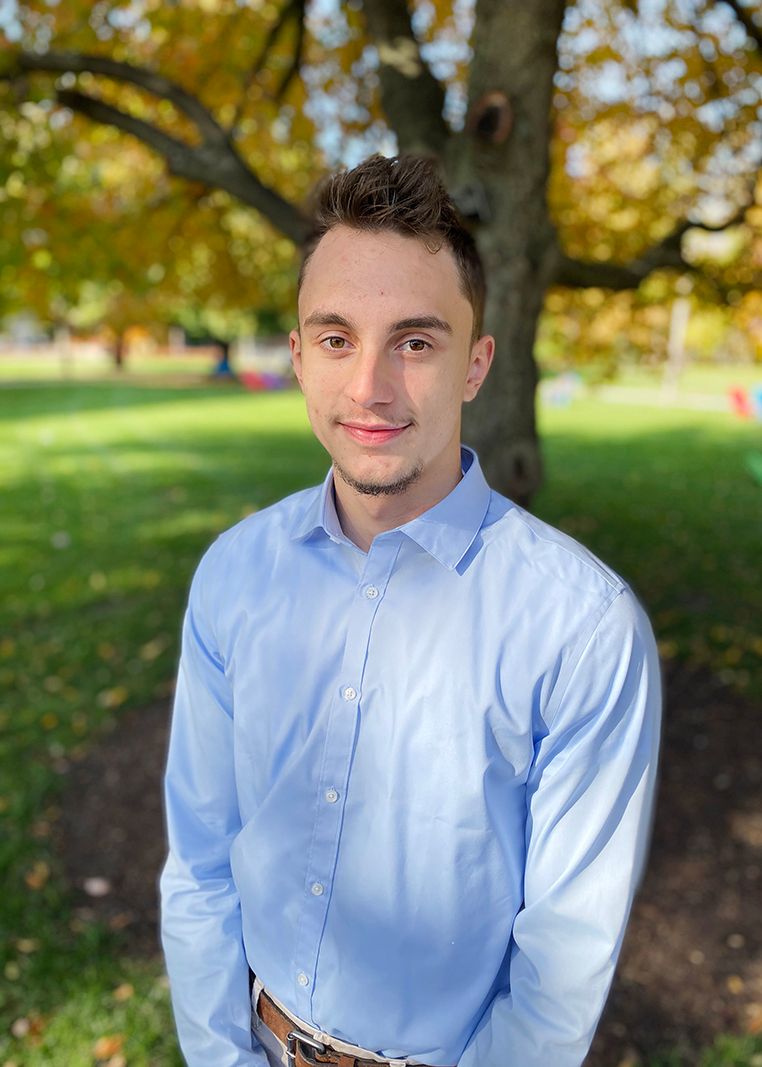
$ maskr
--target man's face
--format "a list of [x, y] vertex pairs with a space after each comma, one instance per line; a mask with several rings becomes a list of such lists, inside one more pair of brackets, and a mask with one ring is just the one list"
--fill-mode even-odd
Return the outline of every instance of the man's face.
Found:
[[475, 396], [490, 366], [494, 345], [492, 338], [484, 336], [472, 344], [473, 309], [461, 290], [456, 262], [447, 246], [432, 253], [421, 240], [386, 231], [371, 233], [338, 226], [323, 236], [307, 265], [299, 299], [299, 329], [290, 334], [293, 365], [305, 398], [313, 431], [329, 453], [338, 477], [356, 492], [367, 495], [408, 494], [412, 510], [422, 510], [443, 497], [458, 480], [461, 404]]

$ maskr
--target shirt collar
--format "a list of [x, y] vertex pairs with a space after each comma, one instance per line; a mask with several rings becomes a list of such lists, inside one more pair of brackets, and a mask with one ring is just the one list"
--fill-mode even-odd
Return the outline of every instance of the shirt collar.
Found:
[[[466, 446], [461, 446], [461, 461], [463, 477], [449, 494], [430, 509], [397, 529], [416, 543], [449, 570], [454, 569], [465, 555], [481, 528], [488, 508], [491, 492], [482, 472], [476, 453]], [[331, 468], [322, 484], [311, 497], [300, 520], [296, 524], [292, 533], [293, 540], [303, 540], [318, 529], [322, 529], [333, 541], [347, 542], [341, 529], [335, 507], [333, 489], [333, 473]]]

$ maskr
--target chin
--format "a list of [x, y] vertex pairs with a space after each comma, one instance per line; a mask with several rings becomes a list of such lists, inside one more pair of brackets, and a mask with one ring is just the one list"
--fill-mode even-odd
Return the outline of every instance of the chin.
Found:
[[343, 481], [356, 491], [367, 496], [398, 495], [404, 492], [419, 479], [423, 471], [422, 464], [397, 464], [380, 471], [375, 464], [364, 467], [360, 465], [351, 466], [342, 464], [340, 460], [334, 460], [335, 469]]

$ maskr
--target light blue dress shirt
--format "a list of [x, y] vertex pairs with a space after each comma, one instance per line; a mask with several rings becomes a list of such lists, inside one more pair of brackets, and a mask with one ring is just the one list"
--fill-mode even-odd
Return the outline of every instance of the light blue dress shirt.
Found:
[[194, 575], [186, 617], [166, 779], [169, 856], [162, 877], [162, 932], [180, 1041], [190, 1067], [265, 1067], [267, 1060], [250, 1029], [249, 966], [289, 1011], [321, 1030], [390, 1058], [464, 1067], [580, 1067], [606, 998], [647, 845], [660, 728], [660, 671], [649, 621], [623, 581], [578, 544], [489, 489], [473, 452], [463, 449], [464, 477], [447, 497], [415, 520], [377, 536], [366, 555], [341, 533], [330, 478], [244, 520], [213, 543]]

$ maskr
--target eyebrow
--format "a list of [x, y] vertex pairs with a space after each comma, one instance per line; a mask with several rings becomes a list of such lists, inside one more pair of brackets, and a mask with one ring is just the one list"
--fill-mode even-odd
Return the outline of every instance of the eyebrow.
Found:
[[[391, 325], [389, 333], [397, 333], [412, 330], [434, 330], [449, 334], [453, 333], [452, 327], [448, 322], [433, 315], [421, 315], [399, 320]], [[303, 323], [304, 327], [326, 327], [335, 326], [343, 328], [351, 332], [356, 329], [355, 324], [345, 316], [337, 312], [325, 311], [316, 311], [307, 316]]]
[[448, 322], [435, 316], [416, 316], [401, 320], [393, 324], [391, 332], [401, 332], [409, 330], [433, 330], [442, 332], [448, 334], [452, 334], [452, 327]]
[[319, 327], [338, 326], [352, 332], [355, 328], [354, 324], [344, 316], [337, 312], [323, 311], [316, 311], [307, 316], [303, 325], [307, 327], [315, 326]]

